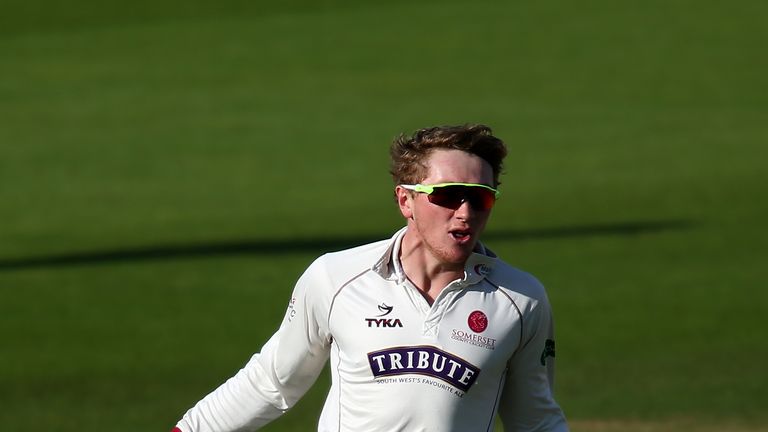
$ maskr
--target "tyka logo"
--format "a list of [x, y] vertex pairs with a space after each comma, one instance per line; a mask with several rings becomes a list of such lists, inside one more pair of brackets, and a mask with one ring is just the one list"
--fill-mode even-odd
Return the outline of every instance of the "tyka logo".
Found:
[[374, 318], [365, 318], [368, 327], [387, 328], [403, 327], [401, 320], [396, 318], [380, 318], [390, 314], [393, 310], [393, 306], [389, 306], [384, 303], [380, 304], [382, 305], [378, 305], [378, 310], [382, 312], [382, 314], [378, 315]]
[[480, 369], [459, 357], [432, 346], [412, 346], [392, 348], [373, 352], [367, 354], [370, 367], [374, 377], [410, 374], [417, 374], [429, 376], [439, 379], [466, 393], [478, 377]]
[[379, 328], [384, 327], [386, 328], [403, 327], [403, 325], [400, 319], [380, 318], [366, 318], [365, 320], [369, 327], [375, 327]]
[[389, 306], [384, 303], [382, 303], [382, 304], [378, 306], [379, 311], [383, 312], [382, 314], [377, 316], [380, 317], [385, 316], [392, 312], [393, 308], [393, 306]]

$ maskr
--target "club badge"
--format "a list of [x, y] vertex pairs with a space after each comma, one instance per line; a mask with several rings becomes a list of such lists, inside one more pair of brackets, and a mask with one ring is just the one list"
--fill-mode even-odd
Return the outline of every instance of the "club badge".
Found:
[[486, 315], [482, 311], [476, 310], [471, 313], [468, 318], [468, 325], [471, 330], [477, 333], [481, 333], [487, 329], [488, 323], [488, 319]]

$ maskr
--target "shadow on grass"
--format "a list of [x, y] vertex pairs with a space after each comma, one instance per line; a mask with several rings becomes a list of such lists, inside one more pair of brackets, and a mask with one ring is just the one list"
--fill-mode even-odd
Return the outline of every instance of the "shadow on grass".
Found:
[[[248, 240], [169, 245], [154, 245], [143, 247], [57, 254], [44, 256], [0, 259], [0, 271], [47, 267], [74, 266], [160, 260], [182, 259], [219, 256], [306, 253], [321, 253], [343, 249], [387, 238], [389, 232], [381, 235], [375, 235], [297, 238], [293, 239], [252, 239]], [[663, 220], [557, 227], [518, 230], [490, 231], [483, 234], [483, 241], [534, 240], [604, 236], [632, 236], [666, 231], [690, 229], [694, 224], [691, 220]]]

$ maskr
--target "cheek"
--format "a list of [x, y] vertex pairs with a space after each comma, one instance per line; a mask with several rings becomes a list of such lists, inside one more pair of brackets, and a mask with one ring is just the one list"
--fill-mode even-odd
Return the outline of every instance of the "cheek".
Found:
[[449, 210], [432, 204], [423, 200], [424, 202], [413, 203], [415, 204], [413, 208], [415, 217], [424, 223], [428, 224], [437, 225], [443, 222], [449, 221], [453, 212]]
[[490, 216], [490, 212], [485, 212], [477, 214], [476, 218], [476, 222], [477, 226], [481, 228], [485, 226], [488, 221]]
[[477, 219], [483, 222], [483, 223], [487, 222], [490, 217], [491, 213], [490, 209], [489, 211], [479, 212], [477, 215]]

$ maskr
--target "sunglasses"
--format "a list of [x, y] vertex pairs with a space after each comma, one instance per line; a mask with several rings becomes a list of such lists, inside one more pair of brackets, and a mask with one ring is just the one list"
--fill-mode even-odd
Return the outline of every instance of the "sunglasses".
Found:
[[479, 211], [487, 211], [491, 209], [500, 194], [498, 190], [486, 185], [469, 183], [442, 183], [429, 185], [419, 184], [412, 185], [404, 184], [399, 185], [406, 189], [421, 193], [427, 194], [428, 200], [433, 204], [453, 210], [457, 210], [464, 202], [468, 202], [473, 209]]

